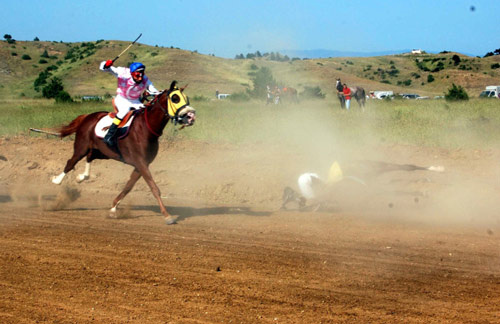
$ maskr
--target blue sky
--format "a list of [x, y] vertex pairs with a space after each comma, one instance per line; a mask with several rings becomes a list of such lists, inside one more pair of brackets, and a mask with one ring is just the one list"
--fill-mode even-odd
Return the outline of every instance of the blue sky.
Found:
[[500, 0], [456, 0], [450, 1], [436, 0], [337, 1], [333, 0], [313, 1], [277, 0], [273, 1], [185, 0], [148, 0], [143, 2], [124, 0], [44, 0], [15, 0], [2, 3], [3, 14], [0, 23], [0, 35], [9, 34], [16, 40], [33, 40], [36, 36], [41, 40], [72, 42], [93, 41], [101, 39], [132, 41], [142, 32], [141, 43], [168, 47], [172, 46], [207, 54], [230, 58], [240, 53], [267, 52], [283, 50], [304, 50], [323, 49], [340, 51], [373, 52], [419, 48], [432, 52], [447, 50], [481, 56], [500, 47]]

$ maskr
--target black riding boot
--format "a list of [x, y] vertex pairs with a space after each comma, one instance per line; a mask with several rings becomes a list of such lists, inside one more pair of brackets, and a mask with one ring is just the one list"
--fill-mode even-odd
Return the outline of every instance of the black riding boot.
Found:
[[115, 148], [117, 147], [117, 143], [116, 134], [119, 126], [113, 123], [108, 130], [108, 131], [103, 140], [110, 148]]

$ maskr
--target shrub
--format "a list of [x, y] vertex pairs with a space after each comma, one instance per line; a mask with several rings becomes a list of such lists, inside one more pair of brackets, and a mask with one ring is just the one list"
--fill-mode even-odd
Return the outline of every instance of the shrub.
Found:
[[500, 64], [499, 63], [495, 63], [491, 65], [491, 69], [495, 69], [500, 68]]
[[42, 58], [49, 58], [49, 56], [47, 50], [44, 50], [44, 51], [41, 55]]
[[38, 77], [34, 82], [34, 88], [38, 93], [40, 85], [41, 86], [47, 84], [47, 80], [50, 76], [51, 74], [47, 70], [45, 71], [40, 72]]
[[55, 101], [58, 103], [62, 103], [71, 102], [73, 101], [71, 97], [68, 92], [67, 92], [63, 90], [61, 91], [59, 91], [55, 97]]
[[17, 53], [16, 52], [12, 52], [11, 55], [13, 56], [17, 56]]
[[256, 98], [262, 98], [262, 99], [266, 98], [267, 90], [267, 85], [271, 86], [277, 83], [276, 82], [273, 77], [270, 69], [266, 67], [261, 67], [255, 74], [252, 79], [253, 83], [253, 90], [247, 92], [249, 95]]
[[234, 93], [229, 96], [228, 99], [231, 101], [239, 102], [248, 101], [250, 100], [250, 98], [248, 94], [243, 92], [236, 92], [238, 93]]
[[468, 100], [469, 98], [468, 94], [462, 86], [458, 86], [453, 83], [452, 84], [451, 88], [448, 89], [448, 93], [445, 93], [445, 99], [448, 101], [453, 101]]
[[31, 60], [31, 57], [27, 54], [23, 54], [21, 58], [24, 60]]
[[42, 90], [42, 93], [43, 97], [48, 98], [55, 98], [59, 93], [60, 92], [64, 90], [64, 89], [61, 78], [55, 77], [51, 79], [50, 83], [45, 86]]
[[427, 82], [430, 83], [434, 81], [435, 79], [432, 74], [429, 74], [427, 78]]
[[305, 87], [304, 91], [300, 93], [300, 95], [302, 98], [311, 99], [323, 99], [327, 96], [326, 95], [322, 93], [320, 88], [319, 86], [313, 87], [305, 86]]
[[44, 59], [40, 59], [38, 63], [40, 64], [44, 64], [48, 63], [48, 61]]

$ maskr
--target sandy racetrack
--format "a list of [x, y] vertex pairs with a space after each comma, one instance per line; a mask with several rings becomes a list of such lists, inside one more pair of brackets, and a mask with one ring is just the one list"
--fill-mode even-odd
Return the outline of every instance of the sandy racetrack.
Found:
[[[70, 173], [61, 187], [50, 184], [49, 177], [61, 171], [72, 147], [72, 142], [41, 138], [15, 137], [1, 141], [0, 183], [0, 322], [7, 323], [403, 323], [498, 323], [500, 316], [500, 218], [498, 212], [498, 151], [455, 151], [397, 146], [378, 147], [387, 162], [446, 166], [445, 173], [413, 172], [395, 172], [378, 177], [367, 192], [339, 190], [329, 209], [307, 212], [279, 210], [283, 188], [295, 185], [298, 174], [309, 170], [309, 158], [291, 150], [277, 151], [275, 147], [256, 145], [242, 147], [194, 142], [162, 143], [159, 155], [151, 168], [170, 213], [179, 215], [179, 224], [166, 226], [155, 201], [142, 179], [122, 203], [120, 220], [106, 218], [112, 200], [127, 181], [131, 167], [111, 161], [95, 161], [90, 180], [81, 184], [75, 184], [75, 172]], [[78, 164], [77, 172], [83, 171], [83, 164]]]

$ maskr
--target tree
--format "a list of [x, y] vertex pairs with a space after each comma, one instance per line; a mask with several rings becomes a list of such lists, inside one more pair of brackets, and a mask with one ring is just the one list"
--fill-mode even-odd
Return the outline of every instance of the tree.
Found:
[[468, 94], [462, 86], [458, 86], [453, 83], [452, 82], [452, 87], [448, 89], [448, 93], [445, 94], [445, 98], [447, 101], [451, 101], [468, 100], [469, 98]]
[[9, 34], [4, 34], [4, 39], [8, 41], [8, 40], [12, 39], [12, 36]]
[[42, 58], [49, 58], [49, 56], [47, 50], [45, 49], [43, 53], [41, 55]]
[[33, 41], [38, 42], [36, 41], [40, 41], [38, 37], [35, 37]]
[[266, 98], [267, 90], [267, 86], [272, 86], [276, 84], [276, 82], [273, 77], [270, 69], [266, 67], [261, 67], [255, 74], [252, 80], [253, 82], [253, 90], [249, 91], [249, 93], [252, 97], [259, 98]]
[[51, 79], [50, 83], [45, 86], [42, 90], [42, 93], [43, 97], [48, 98], [55, 98], [59, 93], [60, 92], [64, 90], [64, 89], [61, 78], [55, 77]]
[[326, 95], [322, 93], [321, 89], [319, 86], [313, 87], [305, 86], [304, 91], [300, 93], [300, 97], [304, 98], [317, 99], [324, 99]]
[[452, 60], [454, 61], [454, 65], [457, 66], [461, 61], [460, 57], [459, 56], [455, 54], [455, 55], [452, 56]]

